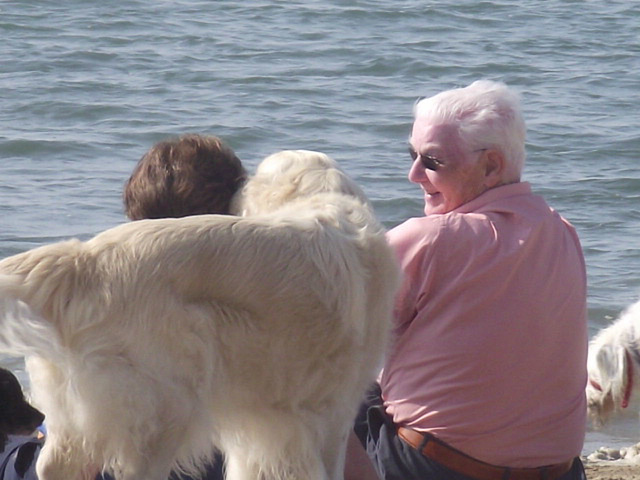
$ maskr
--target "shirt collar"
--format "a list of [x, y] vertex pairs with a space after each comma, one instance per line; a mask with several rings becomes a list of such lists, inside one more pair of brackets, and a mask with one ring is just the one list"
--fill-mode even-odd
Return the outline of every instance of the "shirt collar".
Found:
[[492, 188], [484, 192], [477, 197], [451, 211], [453, 213], [469, 213], [479, 211], [485, 206], [497, 200], [502, 200], [509, 197], [530, 194], [531, 192], [531, 186], [529, 182], [518, 182]]

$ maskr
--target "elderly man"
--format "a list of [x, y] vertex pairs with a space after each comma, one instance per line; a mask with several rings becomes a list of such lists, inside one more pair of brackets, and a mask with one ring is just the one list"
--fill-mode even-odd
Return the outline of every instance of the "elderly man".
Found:
[[[490, 81], [478, 81], [465, 88], [446, 91], [417, 103], [410, 142], [411, 166], [408, 179], [422, 187], [426, 216], [407, 220], [387, 234], [404, 272], [404, 283], [398, 295], [395, 313], [395, 339], [377, 386], [366, 401], [356, 421], [355, 433], [371, 458], [379, 478], [390, 479], [568, 480], [585, 478], [579, 456], [584, 441], [587, 335], [586, 312], [586, 273], [581, 247], [574, 228], [520, 180], [525, 158], [525, 126], [520, 111], [518, 95], [502, 84]], [[371, 468], [361, 461], [364, 453], [354, 436], [350, 441], [346, 478], [367, 477], [356, 467]]]

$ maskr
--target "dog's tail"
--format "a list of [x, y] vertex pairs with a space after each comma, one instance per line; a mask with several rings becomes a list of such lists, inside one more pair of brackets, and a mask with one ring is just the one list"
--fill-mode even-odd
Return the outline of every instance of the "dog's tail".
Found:
[[0, 352], [13, 356], [28, 356], [35, 355], [49, 358], [59, 352], [60, 346], [59, 335], [52, 324], [32, 310], [26, 303], [19, 299], [16, 293], [19, 289], [19, 278], [14, 276], [0, 274]]

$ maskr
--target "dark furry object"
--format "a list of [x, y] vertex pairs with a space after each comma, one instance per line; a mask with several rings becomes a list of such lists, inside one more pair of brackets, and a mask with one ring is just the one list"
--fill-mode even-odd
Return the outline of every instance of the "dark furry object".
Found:
[[44, 415], [26, 401], [20, 384], [16, 377], [8, 370], [0, 367], [0, 444], [3, 448], [9, 434], [24, 434], [27, 432], [32, 432], [44, 421]]

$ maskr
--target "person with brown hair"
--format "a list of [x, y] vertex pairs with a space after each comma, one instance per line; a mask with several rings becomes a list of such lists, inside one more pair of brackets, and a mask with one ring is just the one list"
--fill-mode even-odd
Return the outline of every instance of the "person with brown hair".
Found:
[[230, 202], [234, 194], [246, 181], [247, 173], [233, 150], [220, 139], [214, 136], [193, 134], [185, 134], [178, 137], [158, 142], [143, 155], [125, 185], [123, 196], [126, 215], [133, 220], [175, 217], [203, 214], [230, 214]]

